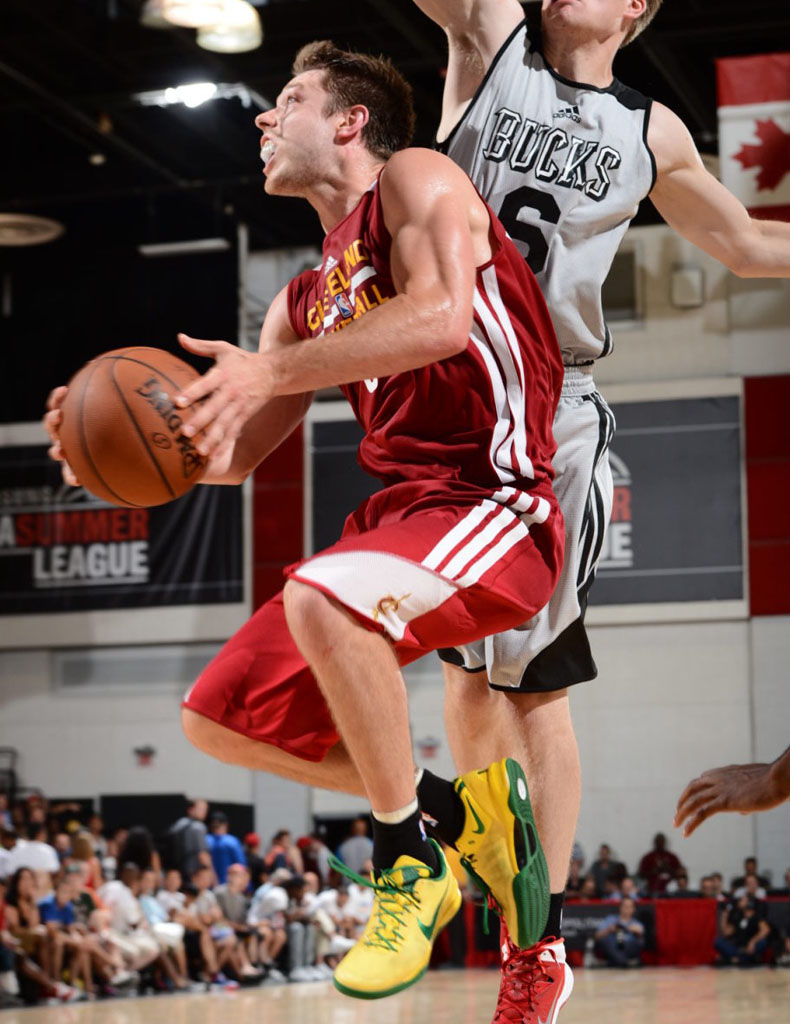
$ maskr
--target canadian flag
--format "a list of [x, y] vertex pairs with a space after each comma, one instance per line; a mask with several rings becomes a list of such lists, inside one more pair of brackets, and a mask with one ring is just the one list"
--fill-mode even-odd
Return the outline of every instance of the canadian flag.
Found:
[[757, 217], [790, 220], [790, 52], [754, 56], [717, 59], [720, 170], [722, 183]]

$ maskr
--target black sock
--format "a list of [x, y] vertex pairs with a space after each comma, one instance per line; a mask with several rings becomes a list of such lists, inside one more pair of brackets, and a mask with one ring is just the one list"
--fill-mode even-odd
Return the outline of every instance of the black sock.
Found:
[[426, 864], [434, 871], [439, 867], [435, 851], [425, 837], [421, 825], [421, 814], [419, 809], [403, 821], [396, 824], [383, 823], [372, 815], [374, 848], [373, 853], [373, 864], [376, 871], [392, 867], [400, 856], [406, 854]]
[[562, 933], [562, 914], [565, 892], [551, 893], [549, 912], [547, 923], [542, 938], [543, 939], [550, 937], [560, 938]]
[[438, 823], [434, 826], [426, 821], [429, 834], [436, 836], [449, 845], [454, 846], [464, 827], [466, 812], [464, 804], [456, 792], [452, 783], [435, 775], [427, 769], [423, 769], [423, 773], [417, 788], [417, 793], [421, 809]]

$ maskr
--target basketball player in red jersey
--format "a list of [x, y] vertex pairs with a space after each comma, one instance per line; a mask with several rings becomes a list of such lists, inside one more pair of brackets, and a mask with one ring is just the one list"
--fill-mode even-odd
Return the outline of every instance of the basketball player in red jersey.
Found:
[[[416, 792], [405, 688], [399, 667], [431, 650], [469, 642], [521, 623], [546, 603], [560, 572], [564, 530], [551, 485], [552, 429], [563, 372], [547, 308], [533, 275], [465, 174], [444, 156], [428, 150], [407, 150], [413, 123], [409, 88], [389, 63], [318, 43], [302, 49], [274, 109], [258, 117], [267, 193], [305, 197], [317, 211], [326, 233], [321, 267], [298, 276], [275, 299], [266, 318], [257, 355], [224, 343], [181, 338], [187, 349], [215, 358], [215, 366], [179, 398], [179, 405], [195, 408], [187, 428], [211, 460], [206, 482], [238, 483], [296, 426], [316, 388], [340, 384], [365, 432], [359, 461], [385, 485], [349, 517], [340, 542], [289, 570], [284, 592], [257, 611], [202, 674], [184, 701], [184, 728], [192, 743], [220, 759], [319, 785], [365, 793], [373, 806], [376, 904], [364, 937], [338, 966], [334, 984], [347, 994], [369, 998], [390, 994], [416, 981], [426, 969], [435, 935], [460, 906], [460, 893], [439, 847], [423, 835]], [[501, 906], [512, 932], [526, 944], [540, 936], [548, 912], [546, 867], [532, 818], [523, 774], [515, 761], [505, 760], [457, 780], [459, 830], [470, 819], [464, 857]], [[47, 425], [53, 437], [53, 456], [62, 458], [57, 439], [61, 390], [51, 396]]]

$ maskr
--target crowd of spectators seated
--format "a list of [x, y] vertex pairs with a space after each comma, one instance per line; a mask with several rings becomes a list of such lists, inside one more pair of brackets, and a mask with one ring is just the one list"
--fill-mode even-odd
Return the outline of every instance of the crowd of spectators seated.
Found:
[[[83, 815], [79, 804], [50, 808], [42, 797], [11, 809], [0, 793], [0, 1006], [41, 1001], [59, 1003], [147, 991], [163, 992], [326, 979], [361, 933], [372, 911], [373, 891], [332, 870], [329, 850], [319, 834], [294, 839], [287, 830], [278, 830], [264, 850], [258, 835], [232, 836], [227, 816], [203, 800], [193, 801], [156, 844], [146, 826], [117, 829], [108, 835], [99, 814]], [[686, 870], [660, 833], [632, 876], [606, 843], [585, 873], [583, 850], [575, 845], [567, 883], [567, 900], [604, 900], [613, 906], [591, 938], [596, 962], [616, 966], [640, 965], [646, 931], [638, 916], [642, 899], [715, 899], [720, 905], [716, 954], [722, 965], [755, 965], [771, 955], [775, 961], [790, 963], [790, 942], [768, 922], [766, 896], [790, 896], [790, 867], [776, 889], [751, 856], [727, 888], [718, 871], [705, 876], [693, 890]], [[358, 818], [335, 853], [350, 871], [363, 876], [370, 874], [372, 847], [366, 818]]]
[[[12, 818], [6, 800], [0, 802], [0, 1006], [40, 1002], [62, 1003], [146, 991], [163, 992], [317, 980], [331, 977], [335, 965], [361, 934], [372, 909], [373, 892], [330, 869], [329, 851], [320, 836], [306, 836], [295, 842], [286, 830], [278, 831], [263, 856], [259, 837], [251, 832], [242, 839], [230, 834], [226, 815], [194, 800], [157, 845], [147, 827], [120, 828], [108, 837], [98, 814], [79, 820], [79, 805], [50, 809], [43, 798], [31, 802]], [[358, 819], [348, 839], [360, 874], [370, 873], [371, 863], [357, 856], [365, 847], [367, 821]]]
[[714, 944], [718, 966], [748, 966], [762, 963], [768, 953], [779, 964], [790, 965], [790, 938], [769, 923], [766, 899], [770, 896], [790, 897], [790, 867], [786, 871], [780, 885], [772, 888], [770, 878], [758, 872], [757, 858], [745, 857], [743, 874], [732, 878], [727, 889], [721, 872], [713, 872], [701, 878], [697, 889], [690, 887], [688, 873], [678, 857], [668, 849], [666, 836], [660, 832], [654, 837], [652, 848], [640, 860], [635, 878], [629, 874], [625, 865], [614, 857], [608, 843], [600, 846], [597, 859], [584, 871], [584, 853], [579, 845], [575, 844], [566, 886], [566, 901], [601, 900], [617, 904], [617, 910], [605, 919], [595, 934], [593, 947], [597, 960], [614, 967], [640, 966], [646, 931], [639, 919], [638, 901], [646, 899], [673, 899], [691, 898], [716, 900], [720, 903], [719, 932]]

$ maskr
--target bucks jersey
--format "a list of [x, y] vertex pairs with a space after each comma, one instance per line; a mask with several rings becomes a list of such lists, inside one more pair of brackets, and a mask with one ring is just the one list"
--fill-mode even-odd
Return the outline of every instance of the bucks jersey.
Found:
[[439, 147], [469, 174], [482, 195], [498, 215], [537, 278], [549, 306], [565, 364], [583, 364], [610, 353], [613, 342], [602, 311], [601, 289], [627, 226], [655, 182], [655, 162], [646, 142], [651, 100], [616, 80], [605, 89], [566, 80], [549, 67], [537, 46], [528, 38], [526, 21], [521, 23], [502, 46], [471, 102], [449, 137]]

